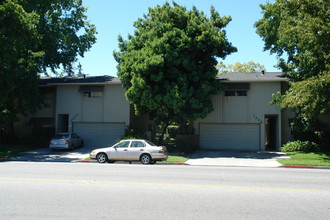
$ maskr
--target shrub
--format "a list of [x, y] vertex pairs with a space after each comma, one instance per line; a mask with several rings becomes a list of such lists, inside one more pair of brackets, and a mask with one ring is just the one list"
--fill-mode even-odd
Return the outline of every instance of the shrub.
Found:
[[125, 135], [116, 141], [118, 142], [123, 140], [132, 139], [146, 139], [146, 135], [145, 135], [139, 130], [135, 128], [130, 127], [125, 130]]
[[304, 141], [296, 140], [298, 141], [288, 142], [288, 143], [283, 145], [280, 150], [283, 152], [294, 152], [298, 151], [307, 152], [316, 152], [320, 151], [320, 146], [317, 144], [313, 142], [309, 141]]

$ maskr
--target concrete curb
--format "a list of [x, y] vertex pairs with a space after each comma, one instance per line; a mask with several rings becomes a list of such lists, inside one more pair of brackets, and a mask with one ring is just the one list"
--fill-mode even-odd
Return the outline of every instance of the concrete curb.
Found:
[[302, 165], [284, 165], [280, 167], [285, 168], [298, 168], [313, 169], [330, 169], [330, 166], [318, 166]]
[[306, 168], [311, 169], [316, 168], [314, 166], [304, 165], [284, 165], [281, 167], [288, 168]]

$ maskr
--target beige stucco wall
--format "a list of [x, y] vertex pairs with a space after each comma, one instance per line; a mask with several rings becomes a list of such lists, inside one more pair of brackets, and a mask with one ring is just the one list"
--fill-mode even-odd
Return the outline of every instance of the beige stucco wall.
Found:
[[79, 85], [59, 85], [57, 88], [57, 106], [56, 117], [60, 114], [69, 114], [69, 131], [72, 127], [72, 122], [124, 122], [128, 127], [129, 121], [129, 113], [130, 109], [129, 104], [125, 97], [125, 92], [121, 85], [113, 84], [109, 84], [104, 86], [103, 97], [99, 98], [87, 98], [83, 97], [79, 90]]
[[199, 119], [194, 122], [195, 133], [198, 134], [199, 132], [199, 123], [247, 123], [260, 124], [260, 142], [263, 143], [265, 142], [265, 126], [264, 121], [266, 115], [277, 115], [278, 121], [277, 132], [278, 136], [276, 144], [278, 148], [281, 144], [281, 111], [278, 105], [271, 105], [270, 102], [272, 99], [272, 94], [281, 91], [281, 82], [250, 82], [250, 87], [248, 91], [247, 96], [231, 96], [225, 97], [223, 91], [218, 95], [213, 97], [213, 103], [214, 111], [207, 116], [207, 117], [203, 119]]
[[250, 88], [248, 92], [247, 96], [233, 96], [225, 97], [223, 92], [216, 96], [212, 97], [213, 103], [214, 111], [207, 116], [206, 118], [197, 120], [195, 121], [195, 125], [201, 122], [218, 123], [261, 123], [264, 119], [264, 115], [280, 115], [280, 108], [276, 105], [270, 105], [270, 101], [272, 100], [272, 94], [273, 94], [280, 90], [280, 83], [273, 82], [269, 83], [250, 83]]

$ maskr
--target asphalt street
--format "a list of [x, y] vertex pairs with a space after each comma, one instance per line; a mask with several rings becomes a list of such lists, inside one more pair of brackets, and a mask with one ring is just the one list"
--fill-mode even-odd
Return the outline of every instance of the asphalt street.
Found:
[[330, 170], [312, 169], [298, 169], [246, 167], [194, 166], [178, 166], [126, 164], [68, 163], [20, 162], [0, 162], [0, 213], [1, 219], [144, 219], [287, 219], [328, 219], [330, 215]]

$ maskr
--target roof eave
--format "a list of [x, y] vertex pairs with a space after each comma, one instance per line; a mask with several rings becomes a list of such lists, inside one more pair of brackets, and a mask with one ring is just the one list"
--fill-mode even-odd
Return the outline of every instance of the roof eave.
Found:
[[220, 80], [221, 82], [232, 83], [240, 82], [244, 83], [257, 82], [286, 82], [289, 80], [284, 78], [283, 79], [271, 80], [256, 80], [258, 79], [254, 80], [231, 80], [221, 79], [217, 79]]
[[49, 83], [46, 85], [55, 85], [53, 86], [57, 85], [55, 86], [60, 85], [65, 85], [69, 86], [76, 85], [113, 85], [115, 84], [120, 85], [123, 83], [119, 82], [86, 82], [82, 83]]

